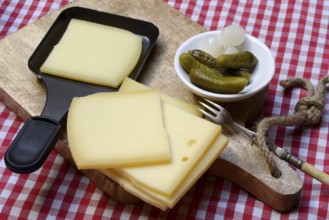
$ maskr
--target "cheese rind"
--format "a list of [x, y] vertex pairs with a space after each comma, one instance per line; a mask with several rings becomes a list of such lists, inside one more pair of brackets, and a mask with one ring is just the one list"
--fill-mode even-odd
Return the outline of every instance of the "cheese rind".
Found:
[[[131, 180], [131, 181], [159, 194], [170, 197], [176, 192], [204, 155], [212, 145], [221, 132], [221, 127], [218, 125], [195, 116], [167, 103], [163, 103], [163, 110], [165, 126], [168, 133], [172, 154], [172, 158], [171, 163], [148, 166], [143, 166], [124, 168], [117, 168], [115, 171]], [[164, 178], [155, 178], [160, 174]]]
[[69, 23], [68, 27], [59, 43], [55, 46], [40, 69], [42, 73], [49, 74], [95, 84], [114, 87], [118, 87], [126, 76], [132, 72], [138, 61], [142, 50], [142, 38], [126, 30], [82, 20], [73, 19]]
[[[197, 116], [201, 117], [202, 115], [201, 111], [200, 111], [197, 109], [202, 107], [200, 106], [199, 106], [185, 102], [175, 98], [161, 93], [161, 98], [162, 100], [179, 108]], [[153, 89], [151, 88], [146, 86], [130, 78], [126, 77], [122, 83], [119, 90], [120, 92], [131, 91], [137, 91]]]
[[79, 98], [74, 98], [68, 113], [67, 125], [68, 141], [72, 155], [76, 164], [79, 169], [90, 169], [133, 166], [162, 163], [167, 163], [171, 161], [171, 152], [166, 131], [164, 127], [160, 97], [159, 93], [155, 91], [142, 91], [138, 92], [125, 92], [99, 93]]

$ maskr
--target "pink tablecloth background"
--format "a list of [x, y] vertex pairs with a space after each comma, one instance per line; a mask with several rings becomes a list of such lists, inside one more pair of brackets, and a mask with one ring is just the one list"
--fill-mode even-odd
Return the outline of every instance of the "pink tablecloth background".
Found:
[[[227, 219], [265, 219], [269, 218], [296, 219], [329, 219], [329, 187], [322, 184], [312, 178], [297, 170], [304, 183], [303, 193], [299, 207], [288, 213], [280, 213], [267, 206], [236, 186], [225, 180], [208, 175], [203, 176], [174, 209], [168, 212], [163, 212], [147, 204], [126, 205], [118, 203], [112, 200], [53, 150], [41, 169], [29, 175], [18, 175], [7, 170], [3, 160], [3, 156], [13, 138], [22, 124], [21, 120], [0, 102], [0, 219], [75, 219], [110, 219], [139, 219]], [[278, 84], [279, 80], [291, 77], [302, 77], [308, 79], [315, 85], [322, 76], [328, 74], [329, 55], [328, 48], [329, 32], [329, 1], [303, 1], [299, 0], [287, 1], [201, 1], [164, 0], [171, 6], [210, 30], [220, 29], [233, 23], [239, 24], [250, 34], [260, 39], [271, 49], [276, 61], [276, 73], [270, 85], [265, 109], [264, 116], [292, 114], [297, 101], [306, 94], [304, 90], [296, 89], [285, 92]], [[327, 148], [329, 137], [329, 104], [326, 104], [323, 116], [320, 124], [312, 128], [290, 127], [272, 127], [268, 135], [276, 140], [277, 145], [283, 146], [297, 156], [307, 161], [318, 168], [329, 173], [329, 148]], [[1, 0], [0, 5], [0, 39], [3, 38], [42, 16], [68, 3], [68, 0], [38, 1]], [[329, 103], [329, 94], [325, 102]]]

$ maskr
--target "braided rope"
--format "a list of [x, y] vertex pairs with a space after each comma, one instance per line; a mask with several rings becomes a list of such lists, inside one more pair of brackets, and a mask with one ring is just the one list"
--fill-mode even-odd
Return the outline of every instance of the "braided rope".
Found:
[[325, 104], [325, 96], [326, 84], [329, 83], [329, 74], [320, 80], [316, 88], [308, 81], [302, 78], [293, 78], [281, 81], [280, 80], [280, 84], [284, 89], [292, 87], [301, 87], [307, 90], [308, 94], [303, 98], [298, 101], [295, 107], [295, 113], [291, 115], [286, 116], [282, 116], [266, 117], [259, 122], [257, 126], [256, 138], [261, 151], [263, 154], [266, 160], [272, 175], [277, 178], [281, 176], [281, 172], [277, 167], [271, 153], [268, 149], [266, 142], [266, 135], [269, 129], [273, 125], [281, 125], [290, 126], [295, 125], [310, 126], [316, 124], [320, 121]]

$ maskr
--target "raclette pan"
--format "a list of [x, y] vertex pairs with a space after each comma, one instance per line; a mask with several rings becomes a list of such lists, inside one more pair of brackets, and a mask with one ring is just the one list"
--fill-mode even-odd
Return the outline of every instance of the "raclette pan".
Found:
[[29, 118], [19, 132], [5, 153], [5, 163], [8, 169], [16, 173], [24, 174], [34, 172], [42, 166], [58, 139], [64, 123], [66, 122], [66, 116], [73, 97], [80, 97], [99, 92], [105, 92], [118, 91], [114, 88], [77, 81], [41, 73], [40, 68], [45, 61], [55, 45], [59, 42], [72, 18], [89, 21], [128, 30], [142, 37], [142, 52], [139, 61], [129, 77], [136, 80], [152, 50], [159, 35], [159, 31], [157, 27], [151, 23], [144, 21], [117, 15], [79, 7], [72, 7], [61, 12], [28, 61], [28, 65], [31, 71], [35, 73], [38, 79], [42, 81], [46, 90], [47, 99], [43, 110], [40, 116], [34, 116]]

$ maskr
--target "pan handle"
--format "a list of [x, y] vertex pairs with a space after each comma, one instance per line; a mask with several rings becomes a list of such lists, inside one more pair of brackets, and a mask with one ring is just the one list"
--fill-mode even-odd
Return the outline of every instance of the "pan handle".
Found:
[[61, 124], [57, 121], [51, 118], [43, 116], [35, 116], [29, 118], [26, 122], [13, 141], [7, 150], [5, 154], [5, 163], [8, 169], [16, 173], [23, 174], [30, 173], [35, 171], [41, 167], [48, 156], [51, 150], [57, 141], [60, 133], [61, 128]]

